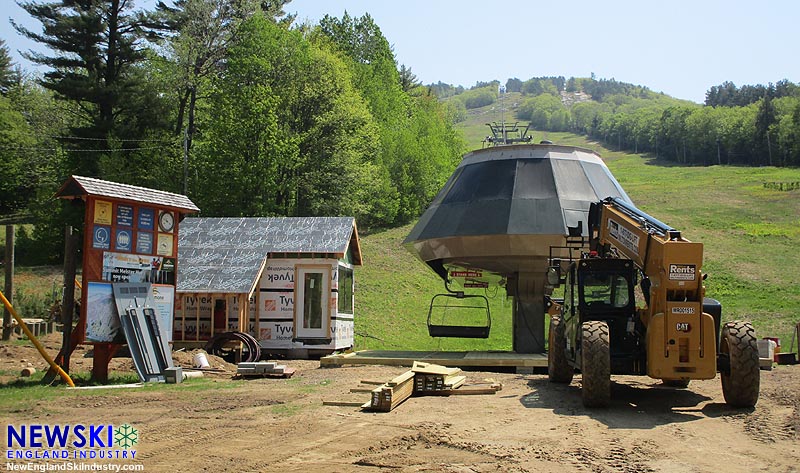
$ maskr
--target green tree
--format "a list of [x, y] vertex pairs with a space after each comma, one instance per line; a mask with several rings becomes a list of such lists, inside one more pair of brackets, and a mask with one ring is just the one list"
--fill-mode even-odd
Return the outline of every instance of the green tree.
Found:
[[[559, 97], [548, 94], [543, 94], [528, 98], [522, 103], [517, 112], [517, 116], [521, 119], [530, 121], [532, 127], [541, 130], [545, 130], [560, 131], [560, 127], [564, 126], [566, 121], [560, 112], [566, 111]], [[556, 120], [559, 130], [551, 126], [551, 119], [555, 113], [560, 113]]]
[[800, 165], [800, 98], [792, 97], [784, 97], [775, 100], [775, 108], [777, 112], [777, 122], [775, 126], [775, 131], [777, 146], [777, 154], [780, 160], [780, 164], [786, 166], [795, 166]]
[[[329, 43], [345, 57], [353, 76], [355, 86], [365, 100], [379, 130], [380, 145], [375, 164], [383, 171], [378, 175], [390, 180], [381, 186], [394, 191], [385, 191], [385, 198], [381, 199], [386, 219], [383, 223], [406, 222], [417, 216], [433, 198], [452, 170], [455, 161], [461, 153], [462, 145], [455, 137], [448, 114], [440, 103], [427, 95], [413, 97], [402, 90], [399, 72], [390, 45], [370, 16], [354, 18], [345, 13], [341, 19], [325, 16], [313, 36], [321, 44]], [[459, 100], [467, 100], [484, 92], [471, 90], [457, 96]], [[485, 88], [490, 90], [490, 101], [496, 99], [498, 82], [493, 82]], [[390, 210], [396, 208], [396, 215], [389, 219]]]
[[506, 83], [506, 88], [507, 92], [521, 92], [522, 90], [523, 83], [520, 79], [516, 78], [509, 78]]
[[199, 180], [209, 188], [197, 196], [200, 206], [211, 215], [354, 215], [367, 221], [373, 213], [380, 215], [386, 210], [376, 203], [375, 196], [382, 194], [380, 172], [373, 162], [378, 150], [378, 133], [368, 109], [352, 84], [349, 68], [337, 55], [312, 44], [298, 31], [289, 31], [257, 14], [242, 24], [239, 41], [229, 52], [226, 71], [214, 83], [208, 106], [214, 115], [204, 123], [204, 141], [198, 142]]
[[411, 70], [411, 68], [401, 64], [399, 72], [400, 80], [401, 87], [404, 92], [408, 93], [421, 85], [416, 76]]
[[496, 103], [498, 96], [498, 90], [495, 84], [491, 84], [487, 86], [473, 88], [457, 96], [457, 99], [463, 103], [466, 109], [473, 109], [482, 107]]
[[776, 112], [772, 102], [771, 94], [765, 93], [759, 104], [755, 122], [755, 134], [756, 142], [753, 144], [760, 150], [756, 153], [762, 156], [761, 161], [766, 163], [772, 166], [772, 146], [770, 134], [772, 128], [776, 121]]
[[26, 170], [24, 165], [25, 161], [25, 154], [36, 144], [31, 135], [31, 131], [21, 113], [14, 110], [10, 99], [0, 94], [0, 153], [3, 163], [3, 169], [0, 173], [0, 215], [6, 215], [20, 210], [27, 203], [24, 198], [28, 197], [25, 187]]
[[130, 101], [145, 89], [140, 76], [132, 73], [135, 67], [146, 59], [146, 27], [151, 20], [143, 11], [133, 11], [132, 3], [124, 0], [86, 0], [78, 2], [64, 0], [51, 3], [21, 2], [20, 6], [43, 25], [42, 33], [37, 33], [13, 22], [15, 29], [26, 37], [41, 43], [57, 54], [50, 56], [32, 51], [24, 54], [30, 61], [52, 68], [43, 75], [42, 86], [55, 92], [58, 97], [79, 104], [84, 123], [73, 127], [71, 133], [81, 139], [70, 147], [80, 152], [71, 153], [70, 172], [96, 176], [100, 174], [100, 160], [95, 152], [110, 149], [113, 143], [116, 125], [134, 114], [129, 107]]
[[20, 78], [18, 72], [14, 70], [13, 64], [7, 47], [4, 40], [0, 39], [0, 93], [6, 94], [13, 85], [19, 82]]
[[294, 17], [286, 15], [282, 8], [292, 0], [265, 1], [257, 0], [177, 0], [172, 7], [160, 0], [157, 6], [159, 21], [155, 30], [168, 36], [166, 52], [169, 61], [165, 63], [171, 70], [173, 84], [178, 103], [174, 129], [176, 136], [186, 132], [186, 148], [191, 150], [196, 131], [195, 114], [198, 98], [209, 78], [221, 72], [229, 48], [235, 44], [240, 25], [258, 11], [267, 17], [290, 24]]

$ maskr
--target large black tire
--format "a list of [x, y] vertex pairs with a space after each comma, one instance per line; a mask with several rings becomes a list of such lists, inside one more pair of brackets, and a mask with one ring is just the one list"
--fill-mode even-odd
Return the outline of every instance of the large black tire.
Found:
[[760, 377], [759, 358], [755, 330], [749, 322], [736, 321], [725, 324], [722, 330], [720, 342], [720, 353], [728, 356], [729, 369], [721, 371], [721, 377], [723, 393], [726, 403], [733, 407], [753, 407], [757, 403], [760, 389]]
[[581, 361], [582, 381], [582, 394], [584, 407], [607, 407], [610, 402], [610, 359], [609, 328], [605, 322], [595, 321], [591, 321], [582, 323]]
[[567, 384], [571, 382], [574, 375], [574, 369], [568, 362], [566, 354], [566, 341], [565, 326], [560, 316], [555, 315], [551, 317], [550, 323], [548, 345], [548, 377], [550, 382]]

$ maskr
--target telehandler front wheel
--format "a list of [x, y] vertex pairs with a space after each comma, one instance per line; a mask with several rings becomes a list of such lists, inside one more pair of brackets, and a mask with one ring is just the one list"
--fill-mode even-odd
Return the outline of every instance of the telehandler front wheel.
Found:
[[610, 341], [608, 325], [604, 322], [596, 321], [590, 321], [582, 323], [581, 359], [582, 385], [582, 395], [584, 407], [605, 407], [609, 405], [610, 401]]
[[729, 361], [727, 369], [722, 369], [721, 376], [723, 393], [726, 403], [734, 407], [754, 407], [758, 400], [760, 387], [760, 377], [759, 358], [755, 330], [749, 322], [736, 321], [725, 324], [722, 330], [720, 344], [720, 351], [723, 356], [727, 355]]
[[548, 377], [550, 382], [567, 384], [572, 381], [574, 374], [574, 369], [568, 362], [566, 354], [566, 339], [565, 326], [560, 316], [555, 315], [551, 317], [550, 323], [548, 345]]

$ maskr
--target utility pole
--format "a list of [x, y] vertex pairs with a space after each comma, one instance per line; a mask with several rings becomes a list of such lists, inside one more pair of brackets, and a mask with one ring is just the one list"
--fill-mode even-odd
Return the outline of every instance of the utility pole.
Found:
[[[4, 293], [9, 302], [13, 303], [14, 258], [14, 237], [15, 233], [13, 224], [8, 224], [6, 227], [5, 264], [5, 276]], [[11, 320], [11, 314], [7, 308], [4, 308], [2, 340], [9, 340], [12, 331]]]
[[183, 186], [183, 194], [188, 196], [188, 125], [184, 132], [183, 143], [183, 162], [184, 166]]
[[771, 145], [769, 133], [769, 129], [768, 128], [766, 135], [768, 147], [769, 166], [772, 166], [772, 160]]

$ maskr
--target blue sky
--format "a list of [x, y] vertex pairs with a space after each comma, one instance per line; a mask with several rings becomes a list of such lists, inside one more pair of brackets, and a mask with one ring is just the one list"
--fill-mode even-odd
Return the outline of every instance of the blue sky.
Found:
[[[499, 80], [504, 83], [510, 76], [524, 80], [538, 76], [588, 77], [592, 72], [599, 78], [610, 78], [641, 85], [679, 98], [702, 102], [709, 87], [731, 80], [736, 86], [773, 83], [783, 79], [800, 83], [799, 37], [800, 2], [793, 0], [763, 0], [759, 2], [736, 0], [674, 0], [667, 2], [642, 0], [570, 1], [542, 1], [520, 0], [505, 3], [471, 0], [407, 0], [399, 1], [357, 0], [293, 0], [285, 10], [297, 14], [297, 21], [315, 23], [326, 14], [339, 17], [346, 11], [354, 17], [369, 13], [393, 46], [398, 62], [410, 67], [423, 83], [442, 82], [469, 87], [480, 81]], [[0, 23], [0, 38], [5, 40], [16, 60], [26, 66], [16, 53], [17, 49], [35, 48], [36, 44], [24, 42], [8, 23], [9, 17], [34, 28], [38, 25], [10, 0], [0, 0], [5, 5]], [[155, 0], [135, 0], [139, 7], [149, 7]]]

